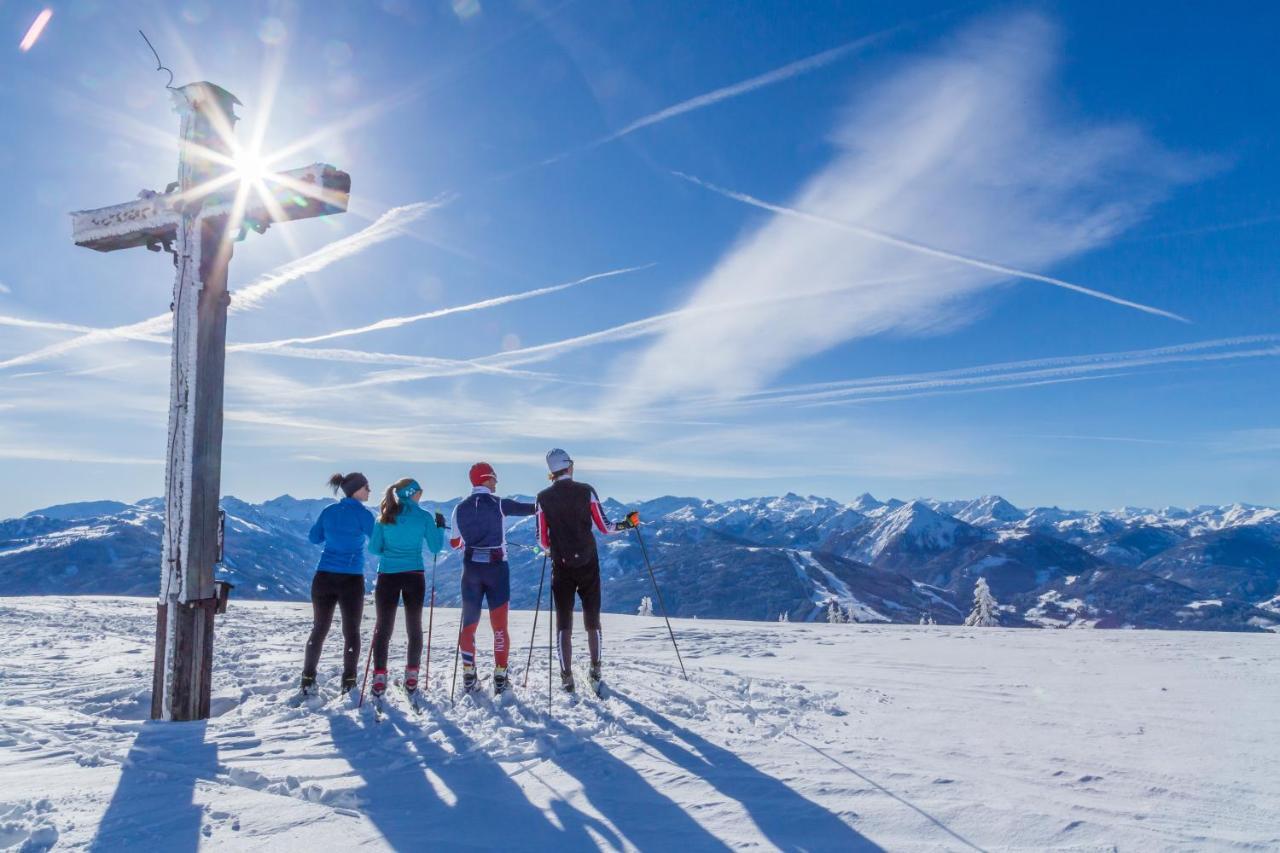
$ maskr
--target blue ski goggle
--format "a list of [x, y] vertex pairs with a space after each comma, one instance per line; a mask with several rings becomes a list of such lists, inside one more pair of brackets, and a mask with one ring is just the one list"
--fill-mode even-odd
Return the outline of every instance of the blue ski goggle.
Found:
[[410, 482], [396, 491], [397, 498], [402, 501], [407, 500], [415, 493], [421, 491], [420, 485], [415, 481], [411, 480]]

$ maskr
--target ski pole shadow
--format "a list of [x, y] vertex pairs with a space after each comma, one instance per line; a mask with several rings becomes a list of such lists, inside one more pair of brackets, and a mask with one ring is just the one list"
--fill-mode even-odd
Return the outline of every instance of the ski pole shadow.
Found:
[[629, 844], [641, 850], [730, 851], [729, 846], [692, 818], [687, 810], [662, 793], [633, 767], [588, 737], [578, 735], [549, 714], [546, 719], [547, 733], [557, 742], [575, 742], [575, 749], [548, 757], [560, 769], [577, 779], [590, 803], [615, 826]]
[[122, 772], [115, 791], [88, 849], [99, 853], [145, 847], [150, 842], [167, 851], [196, 851], [200, 843], [203, 809], [193, 801], [197, 779], [215, 779], [218, 770], [217, 745], [205, 742], [207, 721], [169, 722], [152, 720], [143, 723], [122, 765]]
[[853, 767], [836, 758], [820, 748], [788, 732], [788, 737], [809, 748], [824, 758], [848, 771], [883, 793], [915, 811], [958, 841], [966, 846], [982, 853], [987, 851], [957, 833], [939, 819], [935, 817], [891, 790], [881, 785]]
[[727, 797], [741, 804], [762, 834], [775, 846], [783, 850], [883, 851], [881, 847], [855, 830], [845, 820], [799, 793], [781, 780], [762, 771], [730, 751], [711, 742], [633, 699], [615, 690], [610, 694], [638, 715], [647, 719], [659, 728], [676, 736], [686, 745], [631, 727], [630, 732], [675, 765], [700, 778]]
[[[551, 803], [560, 825], [556, 826], [496, 761], [439, 714], [432, 717], [459, 754], [451, 754], [417, 723], [395, 708], [388, 708], [388, 718], [381, 724], [362, 725], [342, 713], [329, 718], [333, 743], [346, 761], [364, 779], [360, 808], [394, 850], [420, 850], [438, 846], [473, 849], [497, 849], [514, 845], [518, 849], [595, 850], [598, 845], [584, 829], [589, 825], [605, 839], [612, 835], [606, 826], [585, 816], [565, 803]], [[448, 792], [438, 792], [428, 775], [429, 771]]]

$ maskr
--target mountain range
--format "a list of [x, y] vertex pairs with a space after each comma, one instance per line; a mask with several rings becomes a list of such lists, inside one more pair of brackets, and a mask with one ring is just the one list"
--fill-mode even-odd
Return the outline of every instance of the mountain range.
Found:
[[[809, 621], [827, 619], [832, 601], [850, 621], [960, 624], [971, 608], [975, 581], [983, 576], [1000, 605], [1000, 624], [1013, 627], [1113, 627], [1225, 630], [1280, 630], [1280, 509], [1242, 504], [1159, 509], [1133, 508], [1099, 512], [1040, 507], [1021, 509], [995, 495], [964, 501], [878, 500], [867, 493], [848, 503], [791, 493], [778, 497], [724, 501], [668, 496], [626, 507], [610, 499], [604, 505], [613, 518], [634, 507], [643, 517], [644, 553], [635, 532], [600, 540], [605, 610], [634, 613], [642, 597], [654, 595], [643, 554], [649, 555], [664, 603], [672, 615], [724, 619]], [[132, 503], [98, 501], [52, 506], [0, 524], [0, 582], [6, 594], [156, 594], [164, 503], [154, 498]], [[319, 549], [307, 541], [307, 531], [330, 499], [297, 499], [286, 495], [256, 505], [226, 496], [226, 556], [218, 575], [235, 584], [235, 598], [306, 600]], [[512, 607], [533, 608], [542, 560], [535, 548], [531, 518], [511, 520]], [[437, 602], [458, 604], [459, 554], [445, 553], [436, 566]], [[453, 502], [423, 502], [424, 509], [450, 514]], [[377, 566], [371, 557], [366, 570], [371, 582]]]

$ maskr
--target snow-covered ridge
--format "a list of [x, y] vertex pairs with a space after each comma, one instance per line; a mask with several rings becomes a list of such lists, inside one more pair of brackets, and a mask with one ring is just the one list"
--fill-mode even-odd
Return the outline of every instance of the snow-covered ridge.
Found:
[[[1001, 606], [1006, 625], [1095, 624], [1101, 626], [1258, 629], [1276, 614], [1264, 605], [1280, 597], [1280, 512], [1273, 508], [1243, 505], [1088, 512], [1050, 507], [1019, 508], [995, 494], [968, 500], [880, 500], [866, 493], [850, 502], [790, 493], [778, 496], [721, 501], [671, 496], [632, 504], [604, 501], [610, 516], [638, 507], [645, 522], [642, 531], [671, 612], [688, 616], [802, 621], [823, 619], [830, 602], [867, 621], [958, 623], [968, 611], [977, 578], [985, 578]], [[0, 581], [14, 593], [155, 593], [163, 506], [158, 499], [129, 504], [102, 502], [64, 505], [0, 523]], [[227, 560], [221, 571], [242, 598], [306, 599], [318, 550], [306, 540], [307, 530], [330, 499], [299, 500], [285, 495], [257, 505], [227, 496]], [[633, 613], [640, 597], [653, 592], [637, 541], [629, 535], [607, 539], [601, 550], [606, 609]], [[533, 607], [539, 568], [528, 520], [512, 522], [513, 607]], [[442, 601], [456, 601], [458, 558], [446, 553], [437, 565]], [[1192, 606], [1194, 602], [1223, 599], [1223, 607]], [[449, 514], [452, 501], [426, 504]], [[1068, 595], [1064, 577], [1076, 578]]]

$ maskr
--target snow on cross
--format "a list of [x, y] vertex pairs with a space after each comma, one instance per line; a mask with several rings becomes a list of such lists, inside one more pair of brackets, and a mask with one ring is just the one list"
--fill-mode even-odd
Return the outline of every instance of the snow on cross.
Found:
[[176, 271], [171, 309], [174, 313], [163, 548], [151, 711], [152, 719], [185, 720], [208, 718], [210, 710], [213, 624], [220, 596], [214, 582], [214, 567], [221, 558], [220, 483], [228, 264], [234, 243], [252, 229], [261, 233], [272, 223], [346, 212], [350, 188], [350, 175], [324, 163], [277, 174], [251, 174], [246, 163], [236, 164], [233, 132], [235, 96], [215, 84], [201, 81], [171, 90], [181, 121], [179, 179], [162, 193], [143, 191], [135, 202], [72, 213], [75, 244], [103, 252], [140, 246], [173, 254]]

